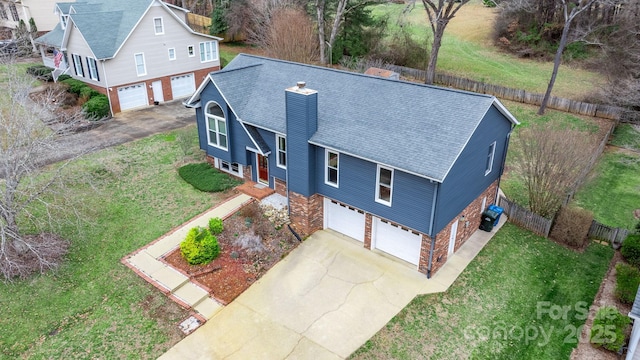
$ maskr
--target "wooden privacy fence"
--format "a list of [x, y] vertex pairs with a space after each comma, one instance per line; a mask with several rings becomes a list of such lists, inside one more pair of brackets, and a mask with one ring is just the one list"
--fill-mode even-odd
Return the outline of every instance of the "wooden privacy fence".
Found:
[[621, 246], [623, 242], [629, 234], [629, 230], [622, 228], [615, 228], [596, 222], [598, 221], [593, 220], [588, 233], [589, 238], [593, 238], [601, 240], [606, 240], [610, 242], [615, 249]]
[[[489, 94], [502, 99], [510, 100], [528, 104], [541, 105], [544, 95], [542, 94], [529, 92], [524, 90], [505, 87], [472, 80], [451, 75], [436, 73], [434, 81], [436, 84], [479, 93]], [[620, 119], [622, 109], [618, 107], [600, 104], [595, 104], [571, 100], [552, 96], [549, 100], [547, 107], [554, 109], [576, 114], [616, 120]], [[400, 74], [405, 77], [413, 78], [424, 81], [426, 77], [426, 72], [422, 70], [393, 65], [388, 65], [387, 68]]]
[[504, 209], [504, 213], [508, 216], [508, 220], [541, 236], [548, 237], [552, 224], [552, 220], [543, 217], [530, 211], [511, 201], [501, 195], [498, 200], [498, 205]]
[[[504, 209], [504, 213], [508, 216], [508, 220], [524, 228], [544, 237], [548, 237], [552, 226], [553, 220], [542, 217], [500, 195], [498, 199], [498, 205]], [[628, 229], [611, 227], [593, 220], [587, 235], [589, 238], [609, 241], [614, 249], [619, 248], [630, 232]]]
[[212, 20], [208, 17], [192, 13], [187, 13], [187, 22], [193, 31], [198, 32], [204, 34], [209, 34], [209, 28], [211, 25]]

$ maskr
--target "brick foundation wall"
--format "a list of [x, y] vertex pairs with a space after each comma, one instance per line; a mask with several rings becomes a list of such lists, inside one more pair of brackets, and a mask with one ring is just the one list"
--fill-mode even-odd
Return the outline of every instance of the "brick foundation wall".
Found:
[[286, 197], [287, 195], [286, 193], [287, 189], [286, 182], [277, 178], [274, 178], [274, 184], [276, 193], [278, 194]]
[[[474, 232], [478, 230], [481, 221], [482, 205], [482, 200], [486, 197], [486, 207], [494, 203], [496, 198], [498, 183], [497, 179], [479, 196], [460, 213], [442, 230], [435, 236], [435, 246], [432, 267], [431, 276], [433, 276], [447, 260], [450, 234], [452, 224], [457, 221], [458, 225], [454, 250], [455, 253], [469, 238]], [[420, 272], [424, 266], [425, 272], [428, 265], [428, 251], [426, 258], [427, 263], [423, 264], [423, 258], [421, 252], [420, 268]], [[423, 247], [426, 244], [423, 238]], [[464, 220], [460, 219], [464, 216]]]
[[[119, 84], [111, 87], [112, 91], [109, 91], [112, 112], [115, 114], [121, 112], [121, 109], [118, 96], [118, 88], [136, 84], [144, 83], [147, 93], [148, 104], [152, 106], [154, 102], [153, 93], [151, 86], [154, 81], [161, 81], [163, 93], [164, 101], [165, 102], [174, 100], [171, 87], [171, 77], [194, 73], [195, 87], [197, 89], [209, 73], [220, 69], [220, 66], [212, 67], [183, 73], [173, 74], [167, 76], [144, 80], [145, 81], [137, 81], [125, 84]], [[100, 88], [96, 86], [91, 87], [104, 94], [108, 94], [106, 88]]]
[[248, 166], [243, 166], [243, 176], [245, 181], [252, 181], [252, 169], [251, 165], [246, 165]]
[[370, 250], [371, 250], [372, 232], [372, 215], [368, 213], [365, 213], [365, 230], [364, 243], [364, 247]]
[[290, 210], [290, 217], [292, 225], [296, 232], [302, 237], [306, 237], [310, 235], [314, 232], [323, 228], [323, 197], [318, 194], [315, 194], [308, 198], [300, 194], [293, 192], [289, 192]]

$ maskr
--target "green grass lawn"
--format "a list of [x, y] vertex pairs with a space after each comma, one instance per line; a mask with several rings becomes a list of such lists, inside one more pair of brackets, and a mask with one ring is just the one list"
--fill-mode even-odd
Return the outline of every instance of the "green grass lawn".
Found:
[[[443, 359], [567, 359], [580, 338], [579, 329], [585, 322], [587, 312], [596, 294], [613, 254], [612, 248], [593, 243], [582, 253], [575, 252], [507, 223], [480, 253], [446, 293], [418, 296], [371, 339], [350, 357], [354, 359], [413, 359], [420, 358]], [[558, 307], [570, 307], [564, 318]]]
[[[188, 317], [187, 313], [120, 263], [121, 258], [157, 238], [220, 201], [222, 195], [199, 192], [179, 177], [176, 167], [195, 155], [185, 157], [174, 132], [151, 137], [89, 155], [72, 163], [67, 183], [73, 188], [73, 196], [84, 203], [83, 220], [75, 227], [64, 228], [62, 235], [71, 241], [70, 251], [65, 262], [57, 272], [11, 283], [0, 283], [0, 358], [55, 358], [59, 359], [82, 358], [156, 358], [181, 338], [177, 323]], [[197, 147], [195, 126], [190, 128], [194, 154]]]
[[616, 128], [612, 138], [610, 142], [613, 145], [624, 148], [640, 152], [640, 126], [636, 125], [626, 124], [620, 123]]
[[609, 226], [632, 229], [639, 221], [633, 217], [633, 211], [640, 208], [640, 153], [616, 151], [615, 149], [608, 149], [601, 157], [597, 165], [591, 173], [590, 178], [576, 194], [574, 200], [576, 204], [593, 212], [595, 219], [600, 222]]
[[[495, 9], [483, 7], [480, 1], [474, 0], [462, 7], [449, 24], [445, 32], [437, 64], [437, 70], [443, 72], [480, 81], [541, 93], [545, 92], [552, 70], [553, 62], [517, 58], [513, 55], [505, 53], [493, 45], [491, 32], [496, 14]], [[560, 69], [552, 95], [579, 100], [593, 90], [594, 84], [603, 83], [603, 77], [594, 72], [563, 64]], [[405, 23], [409, 24], [411, 33], [415, 39], [429, 39], [431, 32], [423, 5], [419, 1], [406, 18]], [[389, 15], [389, 30], [397, 29], [399, 16], [406, 5], [386, 3], [374, 7], [373, 13], [377, 16]]]

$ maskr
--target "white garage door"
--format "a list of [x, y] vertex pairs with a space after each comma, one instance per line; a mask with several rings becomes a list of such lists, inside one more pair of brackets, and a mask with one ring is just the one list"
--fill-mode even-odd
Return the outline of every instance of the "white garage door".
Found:
[[173, 99], [190, 96], [195, 92], [195, 78], [193, 73], [179, 76], [171, 77], [171, 84]]
[[146, 87], [144, 83], [140, 83], [142, 84], [137, 84], [118, 88], [118, 96], [120, 104], [121, 111], [149, 105], [148, 104]]
[[325, 198], [324, 201], [324, 205], [325, 227], [336, 231], [358, 240], [364, 242], [365, 224], [365, 217], [364, 213], [351, 207], [346, 206]]
[[394, 225], [378, 218], [374, 218], [373, 221], [372, 247], [385, 252], [415, 265], [418, 265], [420, 259], [421, 243], [421, 235], [400, 227]]

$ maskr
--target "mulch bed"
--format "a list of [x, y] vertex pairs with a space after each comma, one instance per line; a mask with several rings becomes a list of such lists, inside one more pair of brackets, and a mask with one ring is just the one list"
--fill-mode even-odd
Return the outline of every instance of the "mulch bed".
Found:
[[192, 281], [206, 289], [212, 297], [224, 304], [228, 304], [263, 275], [282, 258], [298, 245], [297, 239], [291, 234], [286, 225], [277, 229], [264, 215], [257, 203], [252, 202], [228, 218], [224, 220], [224, 231], [217, 236], [221, 249], [219, 257], [207, 265], [189, 265], [183, 258], [178, 248], [164, 257], [164, 261], [178, 270], [188, 275]]

